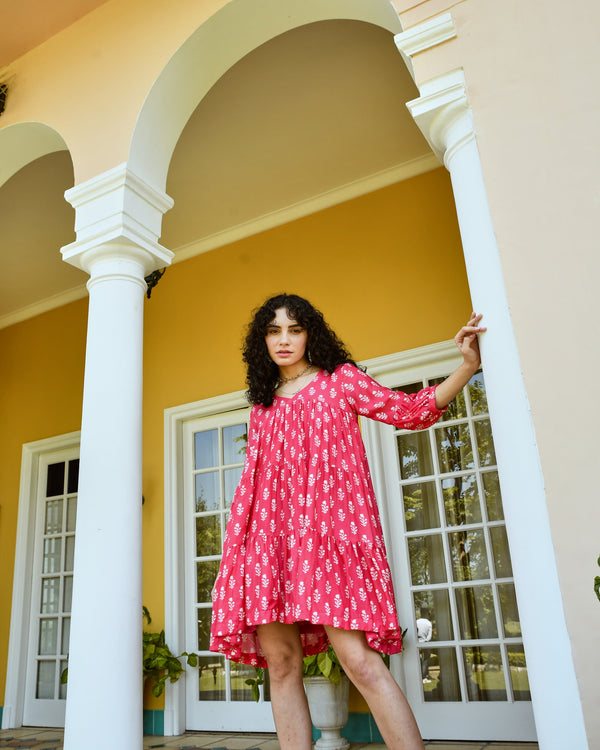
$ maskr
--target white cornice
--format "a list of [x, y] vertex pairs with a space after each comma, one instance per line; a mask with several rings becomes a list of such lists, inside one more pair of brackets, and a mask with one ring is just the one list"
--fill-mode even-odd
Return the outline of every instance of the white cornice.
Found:
[[85, 284], [72, 288], [41, 300], [4, 315], [0, 317], [0, 329], [5, 328], [75, 301], [86, 297], [88, 292]]
[[456, 37], [456, 31], [452, 17], [450, 13], [444, 13], [395, 35], [394, 41], [414, 79], [412, 57], [417, 54]]

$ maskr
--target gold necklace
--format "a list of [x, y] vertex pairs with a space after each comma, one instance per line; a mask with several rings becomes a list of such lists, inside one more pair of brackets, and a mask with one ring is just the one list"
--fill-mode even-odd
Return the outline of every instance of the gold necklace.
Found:
[[296, 375], [288, 377], [282, 377], [280, 376], [277, 387], [283, 383], [298, 379], [303, 375], [307, 373], [310, 368], [312, 367], [312, 363], [308, 363], [306, 367]]

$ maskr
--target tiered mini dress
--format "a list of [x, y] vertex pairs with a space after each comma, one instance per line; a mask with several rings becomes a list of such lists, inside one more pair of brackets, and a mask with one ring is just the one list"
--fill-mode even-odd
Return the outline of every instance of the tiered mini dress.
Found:
[[256, 404], [251, 411], [245, 467], [232, 504], [220, 569], [214, 588], [210, 649], [232, 660], [257, 666], [266, 666], [255, 626], [269, 622], [298, 623], [305, 656], [327, 650], [328, 640], [323, 625], [365, 631], [369, 646], [388, 655], [401, 651], [401, 631], [397, 619], [391, 575], [387, 560], [380, 520], [357, 418], [363, 416], [410, 430], [426, 429], [438, 420], [443, 411], [436, 408], [433, 386], [411, 395], [386, 389], [352, 364], [342, 364], [331, 374], [322, 369], [305, 388], [291, 398], [277, 397], [269, 408]]

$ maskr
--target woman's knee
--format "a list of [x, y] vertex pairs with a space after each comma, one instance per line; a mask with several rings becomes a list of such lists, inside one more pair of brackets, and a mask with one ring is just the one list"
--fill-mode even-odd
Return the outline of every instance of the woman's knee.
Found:
[[343, 666], [352, 682], [360, 689], [366, 689], [378, 685], [385, 676], [386, 668], [384, 663], [379, 654], [367, 646], [351, 650], [344, 655]]
[[258, 633], [259, 640], [268, 666], [270, 680], [275, 682], [287, 679], [291, 677], [301, 678], [302, 670], [302, 660], [303, 654], [300, 639], [294, 634], [281, 629], [271, 629], [270, 632], [259, 628]]

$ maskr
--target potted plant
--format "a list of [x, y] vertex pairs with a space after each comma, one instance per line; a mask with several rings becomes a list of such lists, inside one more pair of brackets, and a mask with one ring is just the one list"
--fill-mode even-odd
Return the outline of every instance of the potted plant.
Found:
[[321, 736], [314, 745], [317, 750], [344, 750], [349, 747], [350, 743], [340, 735], [340, 731], [348, 721], [348, 707], [349, 681], [343, 670], [335, 651], [330, 645], [326, 652], [322, 652], [315, 655], [305, 657], [303, 661], [303, 679], [312, 722], [315, 727], [321, 731]]

